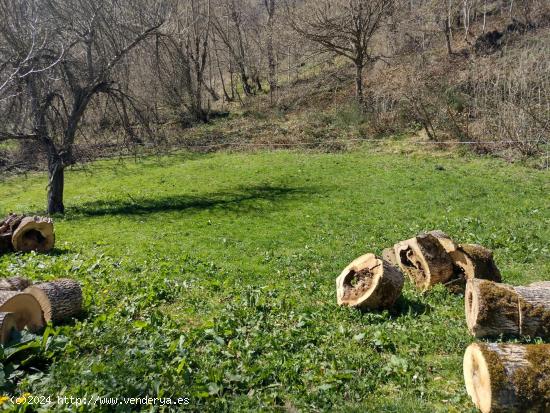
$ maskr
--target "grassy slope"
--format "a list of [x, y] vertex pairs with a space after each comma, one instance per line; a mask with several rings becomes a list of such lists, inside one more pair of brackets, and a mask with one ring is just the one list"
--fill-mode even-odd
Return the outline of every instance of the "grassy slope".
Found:
[[[189, 396], [194, 408], [245, 410], [274, 409], [314, 411], [468, 411], [473, 408], [464, 391], [461, 368], [462, 352], [471, 341], [464, 324], [462, 297], [451, 295], [439, 288], [423, 297], [408, 286], [394, 312], [363, 314], [335, 306], [334, 278], [349, 261], [368, 250], [378, 253], [385, 247], [425, 229], [440, 228], [462, 242], [478, 242], [493, 249], [506, 282], [521, 283], [550, 278], [548, 247], [550, 222], [548, 173], [505, 164], [494, 160], [421, 155], [402, 156], [361, 150], [344, 154], [305, 154], [286, 152], [173, 157], [121, 164], [110, 160], [91, 165], [89, 171], [69, 172], [66, 192], [67, 216], [56, 221], [58, 251], [48, 256], [29, 255], [0, 257], [0, 272], [44, 279], [70, 275], [84, 283], [87, 314], [76, 325], [57, 328], [30, 362], [45, 373], [28, 370], [16, 390], [38, 395]], [[43, 204], [45, 180], [40, 174], [0, 182], [0, 212], [39, 210]]]

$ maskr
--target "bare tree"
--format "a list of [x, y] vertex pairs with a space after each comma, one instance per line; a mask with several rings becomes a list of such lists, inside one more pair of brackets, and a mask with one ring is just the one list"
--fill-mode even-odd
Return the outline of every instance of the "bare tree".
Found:
[[[76, 0], [1, 0], [0, 9], [3, 18], [0, 22], [1, 48], [14, 56], [30, 56], [23, 60], [22, 69], [11, 78], [11, 88], [16, 91], [1, 107], [5, 120], [0, 131], [0, 140], [16, 139], [36, 141], [47, 156], [49, 180], [48, 184], [47, 213], [63, 213], [64, 170], [75, 162], [73, 150], [84, 117], [92, 101], [102, 94], [111, 97], [113, 102], [120, 105], [129, 102], [127, 94], [118, 86], [117, 75], [121, 70], [121, 64], [135, 47], [160, 29], [167, 11], [165, 5], [153, 1], [122, 5], [117, 2]], [[32, 41], [41, 43], [37, 50]], [[40, 37], [34, 36], [33, 31], [40, 33]], [[120, 113], [127, 114], [125, 106]]]
[[300, 8], [287, 4], [287, 11], [292, 27], [301, 35], [318, 44], [326, 50], [342, 56], [352, 61], [355, 66], [356, 72], [355, 79], [357, 101], [362, 107], [364, 103], [363, 80], [363, 73], [366, 65], [377, 60], [380, 56], [375, 55], [373, 49], [371, 41], [381, 26], [385, 18], [391, 10], [394, 0], [304, 0]]
[[179, 9], [170, 25], [174, 28], [160, 38], [161, 48], [157, 53], [156, 67], [160, 82], [165, 91], [169, 106], [177, 110], [182, 107], [197, 121], [208, 122], [209, 108], [205, 107], [204, 96], [204, 90], [208, 91], [215, 100], [219, 99], [218, 95], [209, 85], [205, 77], [205, 71], [209, 62], [211, 30], [211, 0], [190, 0]]
[[267, 47], [268, 70], [268, 76], [270, 88], [270, 92], [271, 102], [273, 105], [273, 94], [277, 88], [276, 69], [276, 64], [274, 46], [274, 23], [276, 8], [276, 0], [264, 0], [264, 4], [267, 14], [267, 42], [266, 49]]

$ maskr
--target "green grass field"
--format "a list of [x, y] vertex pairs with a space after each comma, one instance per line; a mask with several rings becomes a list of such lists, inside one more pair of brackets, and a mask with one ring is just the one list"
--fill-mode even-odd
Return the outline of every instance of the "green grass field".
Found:
[[[462, 298], [439, 288], [421, 296], [407, 283], [403, 296], [391, 312], [363, 313], [336, 305], [334, 277], [354, 258], [366, 252], [381, 253], [383, 248], [424, 230], [441, 229], [460, 242], [480, 243], [492, 249], [506, 283], [519, 284], [550, 278], [550, 182], [548, 173], [493, 160], [444, 154], [405, 156], [366, 150], [337, 154], [270, 152], [247, 154], [182, 155], [132, 162], [102, 161], [66, 175], [66, 217], [56, 219], [57, 249], [50, 255], [7, 255], [0, 257], [0, 274], [27, 276], [38, 281], [70, 276], [83, 282], [86, 314], [73, 324], [47, 329], [42, 337], [24, 336], [25, 344], [3, 350], [5, 394], [29, 393], [36, 396], [189, 397], [187, 409], [206, 411], [253, 411], [462, 412], [475, 411], [463, 388], [462, 354], [472, 339], [466, 331]], [[0, 183], [0, 213], [42, 211], [45, 200], [46, 177], [40, 174], [8, 178]], [[98, 407], [53, 405], [44, 410], [99, 411]], [[130, 407], [118, 406], [119, 411], [130, 411]]]

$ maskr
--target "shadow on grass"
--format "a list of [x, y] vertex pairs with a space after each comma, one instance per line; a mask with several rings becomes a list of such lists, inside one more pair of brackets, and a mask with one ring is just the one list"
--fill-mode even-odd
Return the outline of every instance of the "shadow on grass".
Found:
[[87, 217], [111, 215], [141, 215], [161, 212], [195, 210], [205, 210], [220, 207], [241, 211], [263, 209], [262, 205], [255, 205], [252, 201], [269, 201], [273, 202], [291, 198], [299, 197], [318, 192], [318, 188], [302, 188], [278, 186], [261, 185], [257, 186], [237, 188], [234, 192], [221, 192], [202, 197], [187, 195], [162, 196], [151, 198], [135, 198], [128, 194], [126, 199], [102, 200], [90, 202], [69, 209], [68, 219], [77, 219], [82, 216]]
[[72, 250], [64, 248], [58, 248], [56, 247], [51, 250], [52, 251], [47, 252], [47, 255], [54, 256], [60, 256], [62, 255], [74, 253]]
[[391, 309], [390, 313], [393, 318], [409, 314], [413, 316], [418, 316], [428, 314], [431, 312], [432, 308], [428, 305], [416, 300], [412, 300], [403, 296], [402, 296], [396, 301], [395, 306]]

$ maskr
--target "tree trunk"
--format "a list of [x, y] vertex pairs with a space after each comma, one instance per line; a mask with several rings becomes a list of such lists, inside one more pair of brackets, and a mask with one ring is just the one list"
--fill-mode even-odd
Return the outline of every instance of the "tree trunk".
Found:
[[21, 330], [26, 327], [33, 332], [40, 330], [44, 325], [44, 320], [42, 314], [42, 310], [37, 300], [30, 294], [24, 292], [6, 291], [0, 291], [0, 312], [10, 312], [14, 313], [16, 321], [17, 329]]
[[404, 276], [398, 269], [387, 262], [377, 258], [374, 254], [366, 254], [356, 259], [346, 267], [336, 280], [337, 294], [337, 300], [339, 305], [344, 305], [366, 310], [386, 309], [392, 307], [400, 295], [404, 282]]
[[463, 362], [463, 371], [467, 392], [476, 406], [480, 409], [482, 413], [497, 412], [517, 413], [530, 412], [546, 413], [550, 411], [550, 344], [523, 345], [519, 344], [476, 343], [470, 345], [466, 350]]
[[453, 55], [451, 40], [452, 36], [452, 35], [449, 18], [445, 20], [445, 23], [444, 34], [445, 32], [447, 51], [449, 56]]
[[81, 287], [78, 282], [70, 279], [61, 279], [51, 282], [47, 282], [33, 285], [24, 291], [35, 297], [40, 304], [46, 321], [56, 323], [68, 318], [78, 315], [82, 309], [82, 302], [83, 300]]
[[47, 213], [49, 214], [64, 213], [64, 205], [63, 201], [64, 187], [64, 168], [59, 161], [52, 164], [50, 164], [48, 168], [48, 175], [49, 179], [47, 199]]
[[407, 274], [416, 287], [422, 291], [426, 291], [436, 284], [449, 282], [453, 275], [453, 264], [450, 256], [440, 242], [434, 235], [427, 233], [399, 243], [394, 246], [395, 255], [400, 267], [403, 272]]
[[358, 104], [362, 111], [364, 102], [363, 83], [363, 64], [361, 63], [357, 63], [356, 61], [356, 74], [355, 78], [356, 90], [356, 99]]
[[487, 280], [472, 279], [467, 281], [465, 297], [465, 309], [467, 325], [470, 333], [479, 338], [506, 335], [538, 337], [545, 339], [550, 339], [550, 288], [542, 286], [526, 287], [517, 287], [492, 282]]

